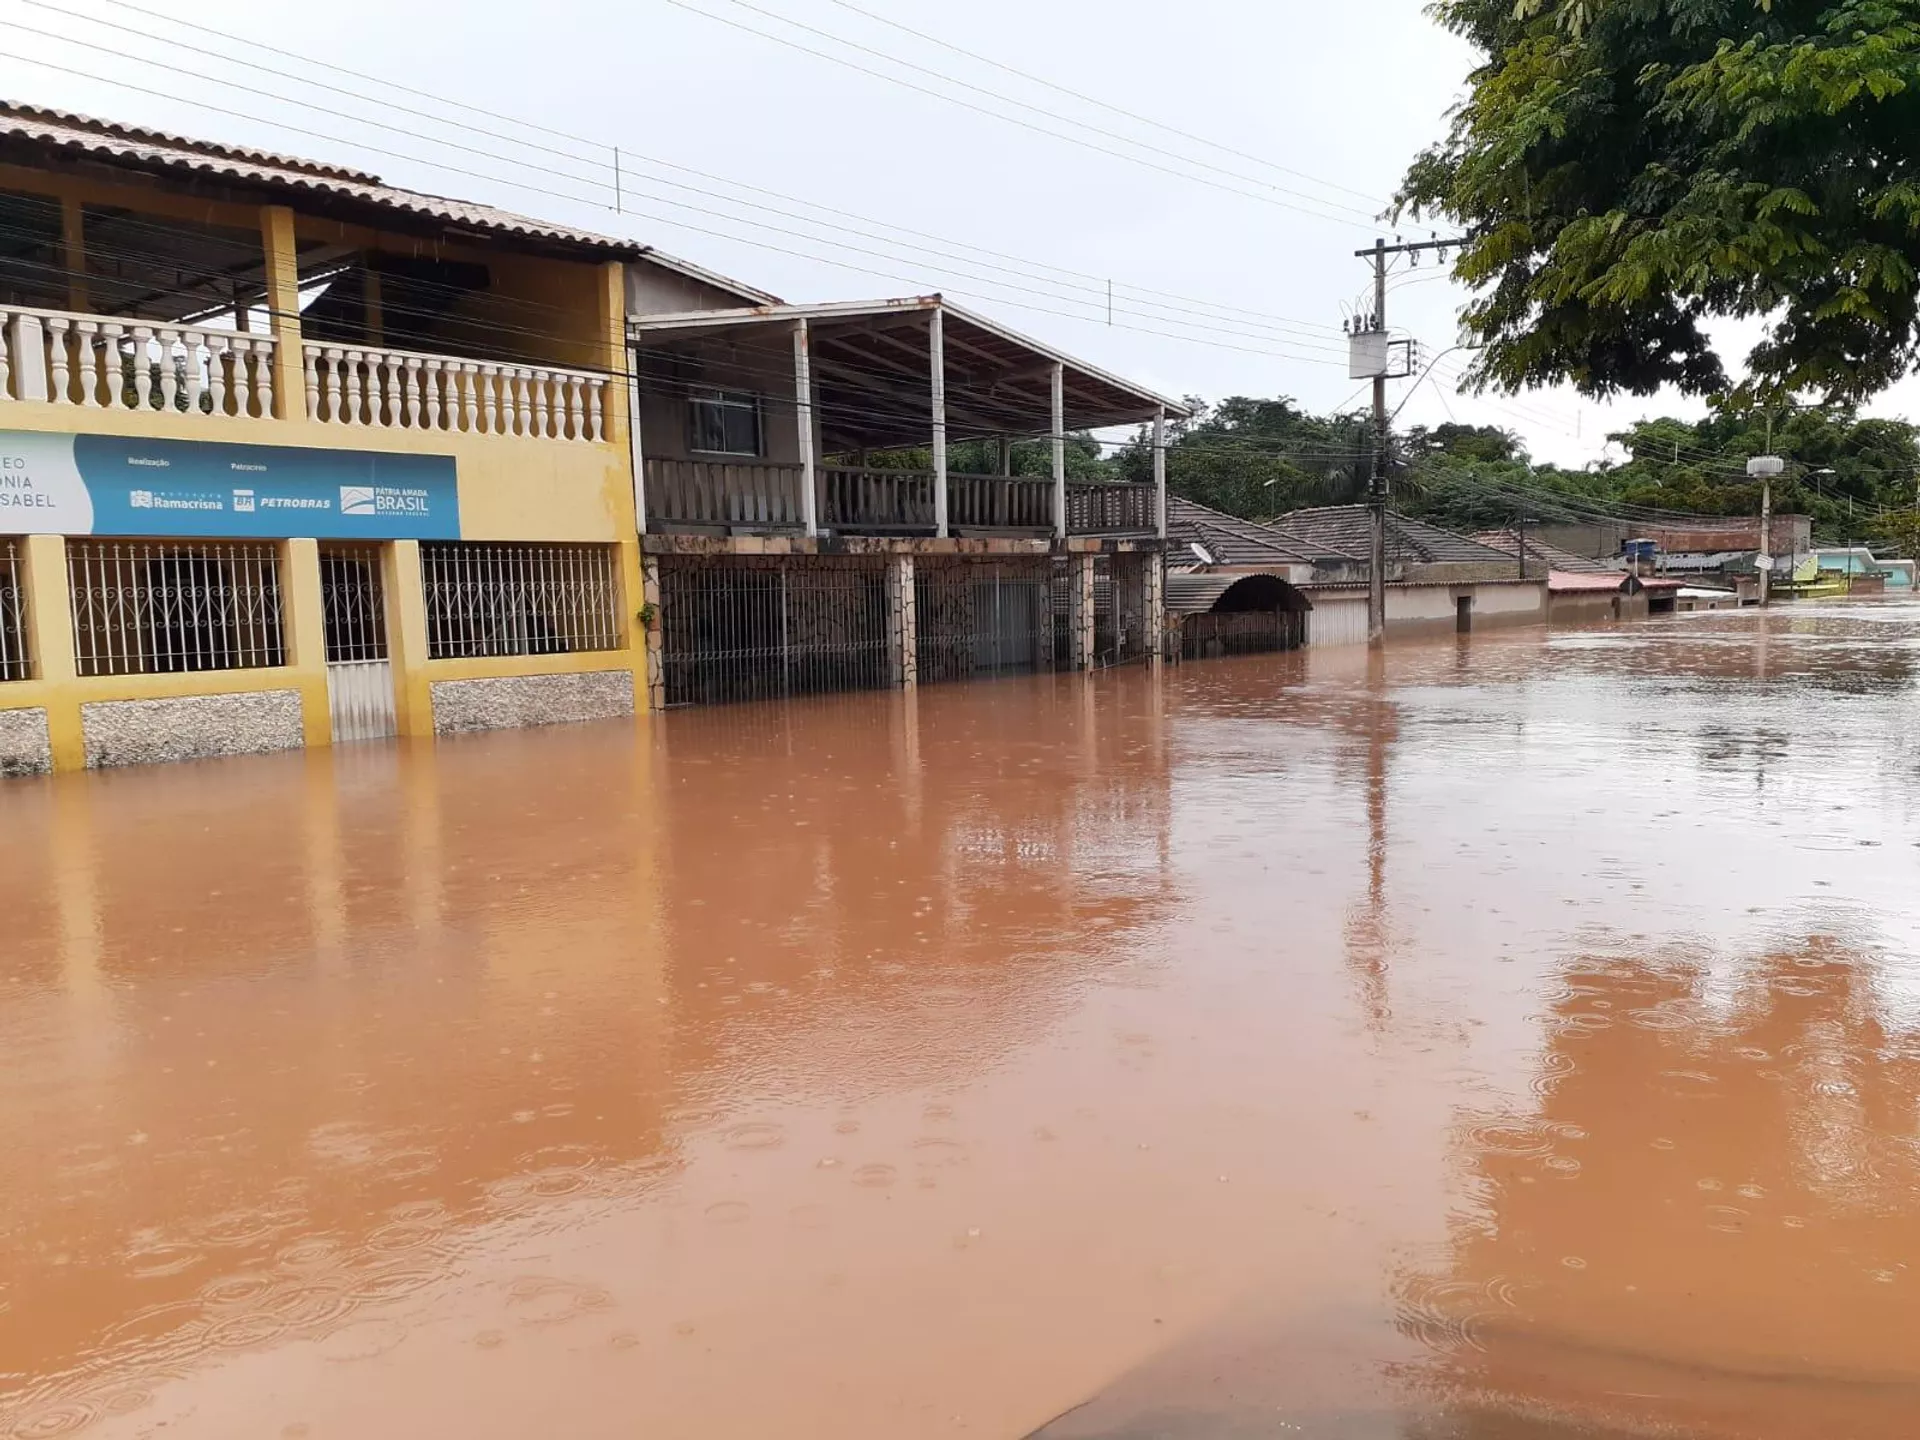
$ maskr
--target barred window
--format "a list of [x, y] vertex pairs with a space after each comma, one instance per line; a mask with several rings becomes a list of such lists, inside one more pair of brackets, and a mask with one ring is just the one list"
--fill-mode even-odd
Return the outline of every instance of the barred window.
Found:
[[30, 665], [27, 650], [18, 543], [14, 538], [0, 537], [0, 682], [30, 679]]
[[613, 546], [590, 544], [527, 544], [480, 542], [426, 542], [420, 545], [430, 659], [614, 650], [621, 647]]
[[81, 676], [162, 673], [283, 666], [286, 660], [277, 554], [272, 544], [70, 540], [67, 547], [77, 669]]

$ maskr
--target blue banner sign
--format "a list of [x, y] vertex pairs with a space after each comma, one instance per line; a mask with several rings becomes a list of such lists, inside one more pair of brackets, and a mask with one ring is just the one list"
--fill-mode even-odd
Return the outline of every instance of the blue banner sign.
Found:
[[106, 535], [353, 539], [457, 539], [460, 534], [456, 467], [453, 457], [177, 440], [0, 431], [0, 534]]

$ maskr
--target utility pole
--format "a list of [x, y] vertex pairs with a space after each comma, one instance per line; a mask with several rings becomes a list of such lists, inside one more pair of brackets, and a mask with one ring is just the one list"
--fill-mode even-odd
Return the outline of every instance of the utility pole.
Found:
[[1759, 547], [1759, 577], [1758, 602], [1762, 608], [1770, 605], [1772, 559], [1771, 554], [1771, 480], [1783, 472], [1784, 464], [1781, 458], [1773, 455], [1752, 457], [1747, 464], [1747, 476], [1762, 480], [1762, 492]]
[[1350, 328], [1350, 379], [1372, 379], [1373, 458], [1367, 502], [1370, 513], [1368, 644], [1378, 648], [1385, 640], [1386, 521], [1389, 499], [1389, 469], [1390, 417], [1387, 406], [1387, 380], [1411, 374], [1411, 363], [1399, 375], [1391, 371], [1386, 313], [1387, 274], [1390, 255], [1408, 255], [1416, 264], [1419, 253], [1437, 250], [1443, 263], [1446, 250], [1463, 244], [1459, 239], [1444, 240], [1436, 238], [1427, 241], [1390, 244], [1378, 237], [1372, 247], [1354, 252], [1357, 258], [1371, 261], [1374, 271], [1373, 314], [1357, 319]]
[[1374, 305], [1371, 328], [1379, 335], [1379, 363], [1372, 380], [1372, 412], [1374, 428], [1374, 450], [1368, 494], [1370, 517], [1368, 639], [1369, 647], [1383, 646], [1385, 627], [1386, 514], [1389, 489], [1387, 462], [1390, 420], [1387, 409], [1386, 304], [1387, 252], [1385, 238], [1377, 238], [1373, 251], [1374, 277]]

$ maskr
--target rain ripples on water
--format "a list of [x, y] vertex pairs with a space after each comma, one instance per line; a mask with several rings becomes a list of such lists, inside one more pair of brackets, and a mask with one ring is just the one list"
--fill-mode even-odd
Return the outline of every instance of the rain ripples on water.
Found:
[[1920, 1411], [1920, 1176], [1920, 608], [1891, 602], [1686, 616], [1589, 632], [1486, 634], [1372, 654], [1338, 650], [670, 714], [648, 720], [0, 785], [0, 1146], [19, 1162], [0, 1171], [0, 1436], [763, 1436], [1330, 1437], [1334, 1440], [1909, 1439]]

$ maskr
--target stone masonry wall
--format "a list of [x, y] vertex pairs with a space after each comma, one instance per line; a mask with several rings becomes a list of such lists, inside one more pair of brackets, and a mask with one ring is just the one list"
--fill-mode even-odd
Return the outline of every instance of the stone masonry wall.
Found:
[[91, 702], [80, 707], [86, 756], [89, 768], [166, 762], [301, 748], [304, 742], [301, 700], [298, 690], [271, 691], [158, 699]]
[[441, 681], [430, 685], [436, 735], [630, 717], [634, 714], [633, 677], [627, 670]]
[[43, 707], [0, 711], [0, 777], [49, 773], [52, 765], [52, 753], [46, 713]]

